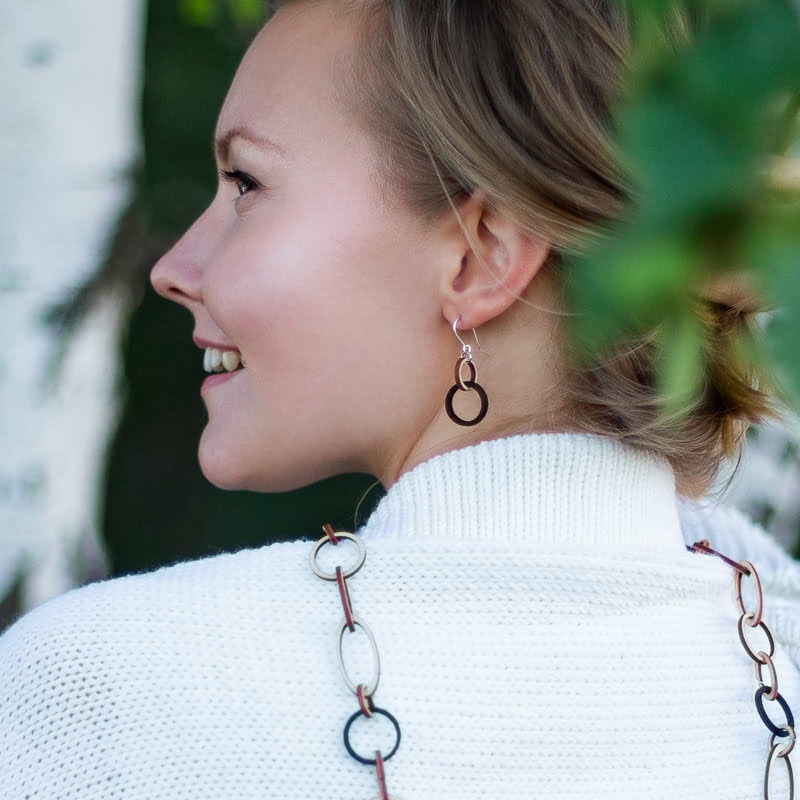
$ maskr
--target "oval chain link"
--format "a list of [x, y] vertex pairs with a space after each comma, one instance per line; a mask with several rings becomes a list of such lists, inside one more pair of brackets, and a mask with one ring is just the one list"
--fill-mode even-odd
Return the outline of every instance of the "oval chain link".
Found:
[[[778, 683], [777, 676], [773, 660], [770, 656], [762, 651], [760, 651], [756, 654], [762, 659], [755, 663], [756, 679], [760, 687], [769, 686], [770, 690], [766, 697], [767, 700], [775, 700], [778, 694]], [[766, 684], [763, 678], [763, 667], [768, 666], [770, 684]]]
[[[397, 720], [387, 710], [375, 707], [372, 699], [380, 680], [380, 659], [377, 644], [371, 629], [353, 612], [347, 581], [360, 570], [366, 560], [366, 548], [361, 537], [351, 532], [336, 531], [327, 523], [323, 528], [325, 535], [316, 542], [310, 554], [311, 571], [323, 580], [337, 583], [344, 614], [344, 618], [340, 624], [337, 637], [337, 657], [342, 676], [347, 686], [357, 697], [359, 708], [348, 720], [344, 729], [343, 737], [346, 750], [356, 760], [364, 764], [374, 766], [380, 794], [376, 800], [392, 800], [386, 787], [385, 764], [396, 752], [400, 744], [401, 732]], [[385, 756], [376, 750], [374, 759], [366, 758], [355, 751], [350, 742], [350, 730], [354, 722], [362, 716], [369, 718], [377, 714], [387, 718], [395, 729], [396, 739], [391, 751]], [[343, 645], [345, 633], [354, 633], [357, 627], [367, 636], [374, 662], [370, 683], [356, 683], [352, 678], [345, 664]], [[319, 553], [328, 543], [335, 548], [343, 539], [354, 543], [358, 549], [357, 559], [347, 568], [338, 565], [333, 572], [329, 572], [320, 567], [318, 560]]]
[[[785, 757], [789, 755], [795, 747], [796, 741], [796, 731], [793, 727], [785, 726], [781, 729], [786, 730], [786, 734], [789, 738], [788, 744], [781, 742], [784, 746], [782, 751], [778, 753], [778, 757]], [[773, 734], [770, 738], [770, 750], [775, 744], [776, 736]]]
[[[759, 575], [751, 561], [743, 560], [739, 563], [748, 571], [745, 573], [736, 569], [734, 575], [737, 606], [744, 621], [748, 626], [753, 627], [759, 626], [762, 620], [763, 612], [763, 596], [762, 587]], [[744, 606], [742, 587], [742, 582], [745, 575], [752, 578], [755, 586], [756, 596], [756, 610], [750, 613]]]
[[370, 698], [376, 691], [380, 678], [380, 659], [375, 638], [370, 629], [359, 617], [352, 616], [353, 628], [357, 627], [361, 629], [369, 641], [373, 659], [373, 665], [372, 680], [368, 683], [358, 683], [352, 680], [344, 662], [343, 645], [345, 633], [351, 630], [345, 618], [340, 625], [338, 636], [338, 660], [341, 673], [348, 688], [358, 697], [359, 691], [359, 686], [363, 686], [363, 693]]
[[781, 745], [779, 743], [771, 746], [765, 770], [764, 781], [764, 800], [772, 800], [772, 779], [778, 760], [782, 760], [785, 764], [788, 776], [788, 794], [789, 800], [794, 799], [794, 778], [792, 766], [787, 754], [781, 755], [780, 751]]
[[[477, 381], [477, 368], [472, 360], [471, 356], [467, 358], [463, 357], [457, 362], [455, 373], [455, 380], [461, 391], [469, 391], [469, 384], [473, 383]], [[463, 371], [466, 366], [469, 370], [470, 376], [465, 381]]]
[[[745, 620], [746, 614], [739, 617], [738, 624], [739, 637], [743, 647], [750, 658], [757, 663], [766, 664], [766, 661], [762, 661], [759, 655], [763, 650], [754, 651], [748, 642], [744, 630], [744, 626], [748, 624]], [[766, 655], [770, 659], [774, 656], [775, 650], [774, 638], [766, 623], [762, 620], [758, 626], [765, 632], [769, 646], [769, 651]]]

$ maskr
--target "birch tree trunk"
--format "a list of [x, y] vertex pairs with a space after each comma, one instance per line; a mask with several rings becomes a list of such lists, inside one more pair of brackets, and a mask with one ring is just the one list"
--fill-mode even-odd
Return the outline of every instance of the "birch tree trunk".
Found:
[[21, 579], [21, 603], [24, 610], [86, 579], [87, 570], [96, 576], [103, 569], [96, 516], [106, 440], [114, 420], [118, 337], [126, 308], [125, 297], [108, 293], [94, 302], [67, 339], [44, 320], [49, 310], [89, 280], [103, 260], [105, 247], [130, 192], [130, 171], [138, 152], [138, 87], [144, 0], [0, 0], [0, 168], [4, 190], [0, 194], [0, 407], [0, 599]]

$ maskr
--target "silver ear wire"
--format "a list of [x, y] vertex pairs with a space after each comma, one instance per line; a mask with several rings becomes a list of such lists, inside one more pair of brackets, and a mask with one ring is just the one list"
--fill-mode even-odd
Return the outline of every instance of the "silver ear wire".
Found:
[[[463, 340], [459, 334], [457, 327], [462, 315], [458, 315], [454, 321], [452, 327], [454, 335], [455, 335], [462, 347], [462, 356], [471, 360], [472, 356], [472, 347]], [[472, 328], [472, 333], [477, 347], [479, 351], [487, 355], [491, 355], [488, 351], [484, 350], [481, 345], [475, 328]]]
[[473, 328], [472, 331], [478, 350], [488, 356], [492, 355], [482, 347], [478, 338], [477, 332], [475, 328]]
[[452, 325], [453, 332], [462, 347], [462, 357], [471, 361], [472, 355], [472, 347], [464, 341], [459, 334], [457, 325], [461, 319], [461, 315], [457, 316]]

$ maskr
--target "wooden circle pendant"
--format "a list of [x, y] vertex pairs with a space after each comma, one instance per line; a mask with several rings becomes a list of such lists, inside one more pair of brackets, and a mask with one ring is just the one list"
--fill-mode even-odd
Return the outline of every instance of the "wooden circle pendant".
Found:
[[[448, 392], [445, 402], [445, 410], [452, 421], [459, 425], [467, 427], [477, 425], [485, 418], [488, 411], [488, 397], [482, 386], [476, 381], [477, 371], [473, 363], [464, 359], [460, 359], [456, 366], [455, 376], [456, 382]], [[457, 414], [453, 407], [453, 400], [459, 391], [467, 392], [472, 391], [476, 392], [480, 400], [480, 407], [476, 416], [471, 419], [465, 419]], [[470, 372], [470, 380], [463, 380], [462, 370], [465, 364]]]

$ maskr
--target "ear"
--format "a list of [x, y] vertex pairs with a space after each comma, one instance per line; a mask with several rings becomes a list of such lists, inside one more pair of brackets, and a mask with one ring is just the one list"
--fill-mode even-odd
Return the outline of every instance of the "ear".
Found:
[[550, 244], [525, 232], [514, 222], [499, 212], [488, 207], [482, 195], [476, 192], [459, 206], [459, 219], [454, 221], [451, 233], [453, 245], [449, 262], [443, 272], [442, 297], [442, 312], [450, 322], [461, 316], [460, 329], [477, 327], [498, 317], [523, 295], [545, 261], [550, 250]]

